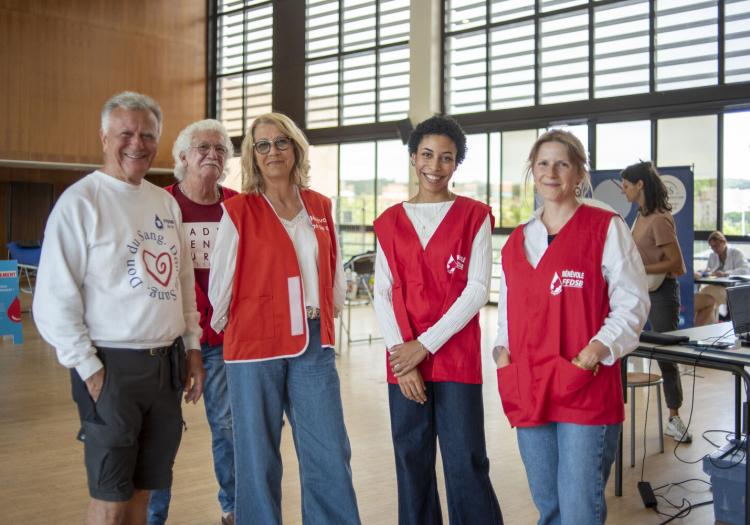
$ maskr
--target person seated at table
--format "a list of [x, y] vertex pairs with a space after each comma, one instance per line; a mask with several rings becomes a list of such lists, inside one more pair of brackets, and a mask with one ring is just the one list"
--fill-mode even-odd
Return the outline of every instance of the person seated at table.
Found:
[[[733, 275], [745, 275], [750, 274], [750, 267], [744, 255], [739, 249], [729, 246], [723, 232], [715, 231], [708, 236], [708, 243], [712, 251], [709, 257], [706, 269], [702, 272], [695, 272], [695, 278], [710, 276], [719, 277], [725, 277]], [[727, 302], [725, 286], [716, 285], [704, 285], [695, 296], [694, 306], [695, 312], [694, 321], [695, 327], [718, 322], [718, 308]]]

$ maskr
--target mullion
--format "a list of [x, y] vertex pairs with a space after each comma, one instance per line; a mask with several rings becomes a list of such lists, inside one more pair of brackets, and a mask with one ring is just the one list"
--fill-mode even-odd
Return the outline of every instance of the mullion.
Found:
[[723, 158], [724, 152], [724, 112], [718, 112], [717, 117], [717, 207], [716, 230], [723, 231], [723, 212], [724, 162]]
[[242, 43], [243, 49], [242, 86], [242, 118], [241, 127], [243, 136], [246, 135], [247, 129], [247, 103], [246, 105], [247, 95], [247, 33], [248, 29], [247, 20], [247, 14], [246, 10], [243, 14], [243, 41]]
[[594, 72], [595, 50], [594, 41], [595, 37], [594, 30], [595, 32], [594, 23], [594, 8], [592, 2], [589, 0], [587, 14], [588, 12], [588, 99], [593, 99], [595, 91], [595, 70]]
[[718, 64], [718, 76], [717, 80], [719, 85], [725, 84], [725, 30], [726, 28], [725, 5], [724, 1], [719, 0], [717, 14], [718, 18], [718, 29], [717, 33], [718, 45], [718, 55], [717, 60]]
[[[374, 51], [375, 57], [375, 112], [374, 117], [376, 122], [380, 121], [380, 78], [379, 74], [380, 70], [380, 52], [377, 47], [380, 42], [380, 33], [381, 29], [380, 20], [380, 2], [376, 0], [375, 5], [376, 12], [375, 15], [375, 40], [376, 50]], [[377, 141], [376, 143], [376, 172], [375, 176], [376, 184], [376, 190], [375, 195], [377, 195]], [[377, 197], [376, 199], [375, 209], [376, 213], [375, 216], [377, 216]]]
[[[490, 0], [485, 0], [485, 54], [484, 58], [485, 68], [485, 110], [490, 109], [491, 99], [491, 78], [489, 74], [491, 67], [491, 61], [489, 49], [490, 39], [490, 33], [491, 31], [489, 26], [490, 18]], [[489, 165], [489, 156], [488, 158], [488, 167]]]

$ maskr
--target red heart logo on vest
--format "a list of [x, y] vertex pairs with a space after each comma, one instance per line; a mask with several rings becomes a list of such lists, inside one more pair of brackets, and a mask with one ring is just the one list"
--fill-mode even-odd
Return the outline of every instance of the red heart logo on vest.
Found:
[[171, 256], [168, 252], [163, 252], [157, 256], [147, 250], [143, 250], [143, 261], [147, 272], [160, 284], [165, 287], [169, 284], [173, 268]]

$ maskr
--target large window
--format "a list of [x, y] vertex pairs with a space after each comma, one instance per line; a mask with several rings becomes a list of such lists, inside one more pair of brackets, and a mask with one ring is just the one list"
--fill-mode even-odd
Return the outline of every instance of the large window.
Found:
[[478, 200], [486, 203], [488, 194], [487, 188], [488, 180], [488, 135], [484, 133], [467, 136], [467, 154], [465, 160], [457, 168], [452, 178], [452, 185], [454, 190], [457, 194]]
[[404, 119], [408, 111], [409, 91], [409, 0], [306, 0], [306, 128], [324, 128]]
[[384, 140], [351, 143], [310, 146], [310, 180], [312, 188], [332, 198], [335, 204], [335, 218], [339, 230], [343, 255], [347, 258], [376, 248], [372, 226], [374, 219], [387, 208], [408, 199], [409, 160], [406, 146], [396, 140]]
[[543, 104], [563, 102], [588, 98], [588, 10], [582, 9], [542, 18], [539, 23], [540, 33], [539, 44], [539, 70], [540, 84], [539, 103]]
[[216, 34], [216, 77], [215, 81], [216, 101], [216, 118], [223, 122], [231, 136], [242, 136], [254, 117], [271, 110], [272, 105], [273, 25], [273, 1], [245, 0], [219, 0], [217, 7]]
[[313, 189], [336, 201], [338, 193], [338, 147], [334, 145], [322, 145], [318, 146], [310, 146], [309, 156], [310, 168], [310, 184]]
[[[500, 234], [505, 234], [529, 217], [533, 204], [533, 184], [525, 178], [526, 155], [537, 136], [547, 128], [564, 127], [577, 135], [588, 149], [593, 169], [620, 169], [639, 160], [654, 159], [659, 166], [690, 165], [695, 173], [695, 226], [697, 239], [705, 239], [709, 231], [720, 227], [733, 236], [750, 236], [749, 181], [743, 165], [748, 153], [750, 90], [750, 0], [443, 0], [443, 39], [413, 46], [427, 56], [411, 57], [411, 38], [435, 38], [410, 31], [410, 16], [419, 16], [424, 3], [411, 0], [308, 0], [288, 3], [269, 0], [210, 0], [210, 34], [217, 45], [209, 47], [209, 104], [235, 137], [242, 136], [255, 115], [273, 109], [287, 113], [306, 130], [312, 143], [312, 185], [334, 199], [349, 253], [372, 246], [372, 220], [387, 207], [406, 199], [410, 193], [408, 155], [397, 138], [395, 123], [409, 115], [411, 60], [433, 60], [435, 52], [443, 52], [442, 111], [455, 117], [468, 132], [469, 153], [453, 180], [453, 190], [491, 205]], [[416, 97], [436, 97], [428, 87]], [[240, 184], [236, 172], [229, 182]], [[274, 16], [283, 26], [273, 27]]]
[[746, 236], [750, 235], [750, 169], [748, 169], [748, 158], [750, 158], [750, 112], [728, 113], [724, 115], [723, 144], [723, 166], [724, 170], [723, 187], [723, 229], [726, 234]]
[[658, 120], [657, 143], [657, 162], [659, 166], [690, 166], [694, 174], [694, 229], [708, 231], [716, 229], [717, 211], [717, 172], [718, 146], [717, 133], [718, 119], [717, 115], [662, 119]]
[[595, 169], [622, 169], [641, 160], [651, 160], [651, 126], [650, 121], [632, 121], [601, 124], [596, 126], [596, 141], [597, 147]]
[[533, 199], [534, 191], [533, 180], [527, 179], [525, 175], [528, 155], [531, 148], [537, 137], [538, 132], [534, 129], [502, 132], [497, 134], [499, 138], [499, 164], [500, 168], [497, 179], [500, 189], [498, 206], [495, 210], [497, 226], [503, 228], [512, 228], [528, 220], [533, 208]]
[[750, 33], [748, 29], [750, 25], [750, 0], [725, 0], [724, 4], [725, 12], [725, 50], [724, 57], [725, 77], [727, 82], [745, 82], [750, 81]]
[[445, 0], [445, 66], [444, 99], [446, 111], [451, 114], [477, 113], [483, 111], [533, 106], [723, 84], [750, 80], [750, 0], [724, 0], [722, 12], [719, 0], [623, 0], [619, 1], [563, 0]]
[[676, 89], [716, 84], [718, 80], [718, 0], [700, 1], [670, 0], [657, 0], [656, 6], [656, 86], [658, 90]]
[[389, 207], [409, 199], [409, 162], [407, 156], [407, 147], [398, 140], [378, 141], [377, 146], [377, 172], [376, 205], [377, 213], [381, 213]]
[[648, 92], [649, 88], [649, 1], [639, 0], [595, 7], [594, 15], [594, 96], [598, 98]]
[[350, 225], [371, 225], [376, 216], [375, 199], [376, 148], [374, 142], [360, 142], [362, 143], [342, 144], [339, 148], [339, 209], [340, 223]]

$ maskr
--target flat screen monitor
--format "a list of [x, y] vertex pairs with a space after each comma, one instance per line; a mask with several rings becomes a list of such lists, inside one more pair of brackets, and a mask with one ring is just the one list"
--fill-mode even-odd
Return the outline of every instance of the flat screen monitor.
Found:
[[727, 288], [727, 293], [729, 312], [731, 316], [735, 334], [743, 339], [750, 337], [750, 285], [744, 285]]

